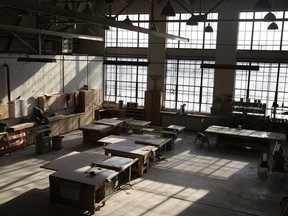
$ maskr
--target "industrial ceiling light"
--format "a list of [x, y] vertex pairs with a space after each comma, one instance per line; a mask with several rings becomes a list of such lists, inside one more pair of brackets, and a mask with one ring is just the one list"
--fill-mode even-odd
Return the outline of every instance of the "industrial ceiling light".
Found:
[[274, 22], [276, 20], [276, 16], [271, 12], [268, 13], [264, 16], [263, 21], [270, 22]]
[[194, 26], [198, 25], [198, 21], [196, 21], [196, 16], [192, 14], [192, 16], [187, 20], [186, 25], [189, 25]]
[[130, 19], [128, 15], [127, 15], [123, 22], [125, 22], [127, 24], [132, 25], [132, 21]]
[[90, 7], [88, 1], [86, 4], [85, 10], [84, 8], [83, 13], [93, 16], [94, 16], [94, 12], [93, 11]]
[[277, 24], [275, 22], [272, 22], [270, 25], [269, 23], [268, 30], [278, 30], [279, 29]]
[[269, 1], [270, 0], [257, 0], [256, 5], [255, 3], [254, 9], [257, 11], [264, 11], [269, 10], [267, 11], [271, 10], [271, 5]]
[[198, 25], [198, 22], [203, 22], [207, 21], [207, 14], [203, 14], [195, 15], [191, 14], [193, 15], [187, 20], [186, 25]]
[[172, 6], [171, 5], [170, 0], [168, 0], [166, 6], [162, 9], [161, 14], [163, 16], [175, 16], [175, 12]]
[[209, 22], [208, 25], [204, 28], [204, 32], [208, 33], [212, 33], [214, 31], [211, 25], [210, 24]]

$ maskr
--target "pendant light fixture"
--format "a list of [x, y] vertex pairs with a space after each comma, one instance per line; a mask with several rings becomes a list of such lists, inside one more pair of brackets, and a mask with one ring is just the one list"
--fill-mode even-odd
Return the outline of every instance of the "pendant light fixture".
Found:
[[199, 23], [195, 20], [197, 19], [195, 15], [191, 14], [193, 15], [187, 20], [186, 25], [197, 26], [198, 24]]
[[257, 11], [270, 11], [271, 9], [271, 5], [269, 1], [270, 0], [257, 0], [256, 5], [255, 3], [254, 9]]
[[176, 16], [175, 11], [172, 6], [170, 2], [170, 0], [168, 0], [166, 6], [162, 9], [161, 14], [163, 16], [175, 16], [175, 14]]
[[275, 22], [272, 22], [270, 25], [269, 23], [268, 30], [278, 30], [279, 29], [277, 24]]
[[263, 21], [270, 22], [274, 22], [276, 19], [276, 17], [271, 11], [269, 12], [264, 16]]
[[133, 24], [128, 15], [127, 15], [123, 22], [127, 23], [125, 24], [133, 25]]
[[205, 34], [206, 33], [210, 33], [214, 32], [214, 31], [211, 25], [210, 24], [209, 22], [208, 24], [204, 29]]

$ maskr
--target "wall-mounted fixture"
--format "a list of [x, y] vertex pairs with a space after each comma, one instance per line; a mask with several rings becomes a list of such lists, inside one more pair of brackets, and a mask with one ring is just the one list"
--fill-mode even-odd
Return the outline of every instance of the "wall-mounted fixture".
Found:
[[161, 15], [164, 16], [173, 16], [177, 15], [175, 13], [175, 11], [172, 6], [170, 2], [170, 0], [168, 0], [167, 3], [163, 9], [162, 8]]

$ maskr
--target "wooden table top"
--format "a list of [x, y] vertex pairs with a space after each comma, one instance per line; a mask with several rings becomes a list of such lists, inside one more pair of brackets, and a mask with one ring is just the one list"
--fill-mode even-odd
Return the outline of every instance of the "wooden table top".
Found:
[[126, 121], [121, 119], [115, 118], [102, 118], [104, 119], [100, 119], [94, 122], [96, 124], [100, 124], [109, 125], [114, 127], [118, 126]]
[[127, 122], [128, 125], [133, 126], [147, 126], [152, 123], [150, 122], [152, 121], [137, 120], [133, 120], [129, 122]]
[[41, 166], [41, 168], [43, 168], [57, 171], [68, 170], [72, 171], [75, 170], [79, 171], [84, 172], [89, 168], [92, 163], [98, 161], [102, 161], [108, 158], [108, 156], [104, 155], [96, 154], [92, 154], [74, 151], [72, 152], [67, 154], [54, 160], [47, 163]]
[[112, 156], [102, 161], [93, 162], [92, 165], [93, 166], [101, 167], [103, 168], [112, 169], [118, 171], [122, 171], [126, 169], [139, 160], [136, 157], [135, 159], [123, 157], [117, 156]]
[[180, 132], [184, 130], [185, 128], [185, 126], [175, 125], [171, 125], [166, 128], [177, 130]]
[[227, 135], [244, 137], [251, 138], [264, 139], [268, 140], [281, 141], [285, 141], [286, 139], [286, 135], [282, 133], [273, 132], [261, 131], [244, 129], [232, 128], [220, 126], [212, 125], [213, 126], [209, 126], [205, 131], [205, 132], [217, 134], [223, 134]]
[[[56, 172], [50, 175], [53, 177], [64, 179], [93, 186], [99, 187], [104, 184], [105, 180], [107, 179], [111, 179], [119, 174], [120, 173], [116, 171], [98, 167], [94, 167], [92, 171], [90, 166], [86, 171], [89, 170], [89, 172], [83, 172], [67, 170], [61, 170]], [[89, 173], [93, 171], [93, 175]]]
[[155, 151], [155, 147], [150, 145], [135, 144], [134, 142], [121, 142], [121, 144], [111, 144], [107, 146], [106, 146], [102, 148], [106, 151], [107, 149], [108, 151], [110, 150], [114, 151], [127, 153], [136, 155], [147, 156], [151, 151]]
[[79, 128], [79, 129], [84, 131], [84, 130], [88, 131], [86, 130], [94, 131], [103, 132], [101, 133], [109, 132], [113, 127], [113, 126], [101, 124], [95, 124], [91, 123], [93, 124], [86, 125]]
[[149, 136], [134, 134], [127, 136], [114, 135], [110, 135], [105, 137], [98, 140], [96, 141], [110, 144], [118, 144], [120, 145], [124, 143], [132, 143], [155, 146], [160, 147], [161, 147], [167, 143], [172, 139], [168, 138], [156, 138]]

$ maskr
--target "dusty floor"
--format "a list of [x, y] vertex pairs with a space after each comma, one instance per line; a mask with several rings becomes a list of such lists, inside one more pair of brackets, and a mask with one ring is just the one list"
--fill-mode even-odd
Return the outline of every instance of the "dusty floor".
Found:
[[[122, 215], [129, 216], [154, 216], [163, 215], [168, 216], [183, 215], [227, 215], [231, 216], [238, 215], [280, 215], [281, 210], [280, 202], [283, 197], [288, 195], [287, 178], [284, 173], [274, 173], [272, 177], [267, 175], [267, 171], [263, 168], [257, 174], [261, 153], [256, 151], [234, 148], [225, 145], [216, 150], [215, 138], [210, 137], [211, 147], [209, 151], [205, 145], [202, 150], [199, 144], [193, 144], [195, 133], [191, 132], [185, 132], [184, 139], [176, 142], [174, 150], [166, 152], [166, 160], [155, 163], [151, 169], [141, 177], [132, 181], [132, 187], [128, 190], [121, 190], [114, 192], [103, 207], [93, 215], [102, 216], [118, 216]], [[0, 156], [0, 214], [4, 216], [9, 215], [41, 216], [52, 215], [88, 215], [85, 211], [72, 207], [60, 204], [50, 203], [49, 198], [49, 176], [53, 171], [40, 168], [40, 166], [72, 151], [78, 151], [92, 153], [104, 154], [102, 147], [82, 144], [82, 132], [78, 130], [65, 135], [63, 142], [64, 149], [43, 154], [35, 154], [35, 146], [29, 146], [22, 150], [18, 150], [9, 155]]]

